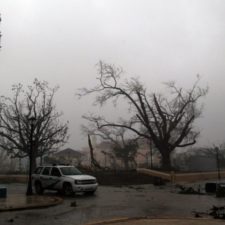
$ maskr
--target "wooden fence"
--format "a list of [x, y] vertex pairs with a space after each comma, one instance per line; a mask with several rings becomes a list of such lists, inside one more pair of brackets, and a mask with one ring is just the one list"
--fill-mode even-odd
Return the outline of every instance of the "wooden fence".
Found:
[[[142, 168], [138, 168], [137, 171], [139, 173], [147, 174], [147, 175], [155, 177], [159, 177], [165, 180], [169, 181], [173, 183], [190, 182], [195, 182], [207, 180], [217, 180], [218, 178], [218, 173], [217, 171], [209, 172], [205, 172], [187, 173], [176, 173], [173, 171], [172, 171], [169, 173], [161, 172], [159, 171]], [[221, 179], [224, 179], [225, 177], [225, 171], [223, 170], [224, 171], [220, 171], [220, 175]]]

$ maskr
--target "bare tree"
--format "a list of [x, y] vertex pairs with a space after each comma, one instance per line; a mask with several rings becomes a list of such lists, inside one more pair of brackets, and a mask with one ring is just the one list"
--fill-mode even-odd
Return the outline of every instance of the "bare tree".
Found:
[[[35, 79], [32, 86], [28, 86], [26, 90], [21, 83], [12, 87], [13, 94], [13, 98], [5, 97], [1, 97], [0, 126], [0, 147], [5, 150], [14, 157], [22, 158], [29, 156], [30, 158], [30, 147], [32, 144], [33, 150], [32, 159], [34, 167], [32, 169], [36, 166], [36, 158], [56, 150], [60, 147], [65, 144], [68, 138], [68, 122], [64, 124], [60, 123], [60, 118], [63, 114], [56, 111], [56, 107], [54, 104], [53, 99], [58, 87], [52, 88], [49, 87], [47, 82], [41, 82]], [[36, 121], [32, 130], [28, 120], [32, 117], [36, 117]], [[32, 141], [31, 138], [31, 132], [32, 134]]]
[[135, 166], [136, 168], [136, 162], [135, 158], [137, 154], [138, 148], [138, 142], [135, 140], [129, 139], [124, 142], [118, 143], [118, 144], [113, 146], [113, 149], [112, 149], [115, 156], [119, 159], [121, 159], [124, 164], [124, 167], [127, 171], [130, 167], [129, 163], [133, 163]]
[[125, 169], [129, 169], [129, 163], [137, 164], [136, 163], [135, 158], [137, 154], [138, 148], [138, 141], [139, 137], [135, 137], [131, 138], [127, 133], [128, 133], [126, 128], [122, 127], [104, 127], [100, 128], [96, 127], [96, 123], [92, 123], [87, 126], [83, 126], [82, 128], [84, 132], [93, 135], [100, 137], [103, 140], [108, 142], [110, 146], [109, 145], [109, 149], [112, 151], [110, 152], [102, 151], [105, 156], [107, 155], [113, 157], [115, 157], [123, 162], [124, 166]]
[[122, 69], [102, 62], [100, 61], [98, 65], [98, 78], [99, 84], [91, 89], [84, 88], [79, 91], [78, 95], [80, 97], [91, 94], [96, 94], [95, 104], [96, 104], [101, 106], [112, 99], [115, 106], [119, 99], [123, 98], [129, 105], [128, 109], [130, 113], [130, 118], [122, 120], [118, 122], [107, 121], [103, 116], [94, 116], [92, 115], [86, 116], [86, 119], [96, 122], [97, 126], [101, 129], [105, 127], [121, 127], [126, 128], [140, 136], [145, 138], [153, 142], [155, 147], [159, 150], [162, 158], [162, 167], [166, 170], [171, 170], [171, 163], [170, 156], [172, 151], [177, 147], [184, 147], [195, 144], [196, 140], [199, 135], [199, 132], [195, 130], [193, 124], [196, 119], [201, 115], [202, 107], [198, 105], [200, 98], [207, 94], [208, 88], [200, 88], [198, 85], [199, 77], [190, 90], [185, 90], [176, 86], [174, 82], [165, 83], [170, 91], [170, 95], [165, 95], [153, 93], [148, 94], [146, 88], [138, 79], [132, 78], [123, 82], [121, 80]]

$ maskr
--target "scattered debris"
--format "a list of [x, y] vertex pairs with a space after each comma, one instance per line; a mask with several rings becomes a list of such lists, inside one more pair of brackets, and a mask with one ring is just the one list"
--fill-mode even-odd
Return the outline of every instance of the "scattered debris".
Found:
[[225, 197], [225, 185], [223, 184], [219, 184], [217, 187], [216, 193], [216, 197]]
[[196, 218], [206, 216], [211, 216], [215, 219], [221, 219], [225, 220], [225, 206], [214, 206], [208, 211], [210, 212], [202, 212], [192, 211], [192, 212]]
[[225, 219], [225, 207], [223, 206], [218, 206], [220, 207], [214, 206], [209, 210], [212, 211], [208, 214], [214, 217], [212, 218], [219, 219]]
[[201, 213], [195, 212], [195, 218], [200, 218], [203, 217], [199, 214]]
[[77, 205], [76, 201], [72, 201], [74, 202], [71, 202], [70, 206], [72, 207], [76, 207]]
[[207, 216], [209, 216], [209, 214], [205, 212], [201, 212], [193, 211], [191, 212], [193, 213], [195, 218], [201, 218]]
[[128, 188], [133, 189], [137, 190], [135, 191], [140, 191], [144, 190], [144, 187], [136, 186], [128, 186]]
[[205, 184], [205, 189], [206, 193], [209, 193], [216, 194], [216, 197], [225, 197], [225, 183], [211, 182], [209, 182]]
[[208, 193], [216, 193], [217, 185], [215, 182], [207, 182], [205, 185], [205, 191]]
[[14, 219], [12, 218], [7, 221], [8, 222], [13, 223], [14, 221]]
[[194, 194], [203, 195], [203, 193], [201, 192], [200, 185], [196, 191], [193, 187], [186, 187], [182, 185], [176, 185], [176, 187], [178, 187], [180, 189], [179, 194]]
[[157, 186], [161, 186], [166, 184], [166, 181], [160, 177], [154, 177], [153, 182], [154, 185]]

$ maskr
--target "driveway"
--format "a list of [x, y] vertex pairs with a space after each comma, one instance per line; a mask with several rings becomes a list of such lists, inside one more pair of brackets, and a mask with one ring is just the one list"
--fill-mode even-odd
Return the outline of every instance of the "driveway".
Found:
[[[185, 217], [193, 217], [193, 211], [200, 211], [205, 212], [210, 209], [214, 205], [225, 205], [224, 199], [218, 199], [213, 196], [199, 195], [185, 195], [177, 194], [173, 186], [164, 186], [161, 188], [150, 185], [137, 185], [139, 186], [119, 187], [112, 187], [100, 186], [97, 192], [94, 196], [76, 195], [75, 197], [65, 198], [63, 204], [48, 208], [22, 211], [8, 212], [2, 212], [0, 216], [0, 223], [1, 225], [13, 223], [17, 225], [52, 225], [77, 225], [100, 220], [125, 217], [145, 217], [145, 216], [161, 218], [166, 217], [176, 217], [180, 218]], [[25, 193], [27, 187], [23, 184], [8, 184], [8, 196], [11, 193]], [[71, 207], [71, 204], [76, 201], [76, 207]], [[45, 195], [52, 195], [55, 193], [49, 192]]]

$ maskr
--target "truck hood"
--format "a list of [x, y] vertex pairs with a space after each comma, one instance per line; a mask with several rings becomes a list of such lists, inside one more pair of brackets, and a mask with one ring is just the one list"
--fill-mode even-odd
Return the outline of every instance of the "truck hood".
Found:
[[97, 179], [95, 177], [88, 175], [73, 175], [69, 176], [66, 176], [75, 180], [90, 180]]

